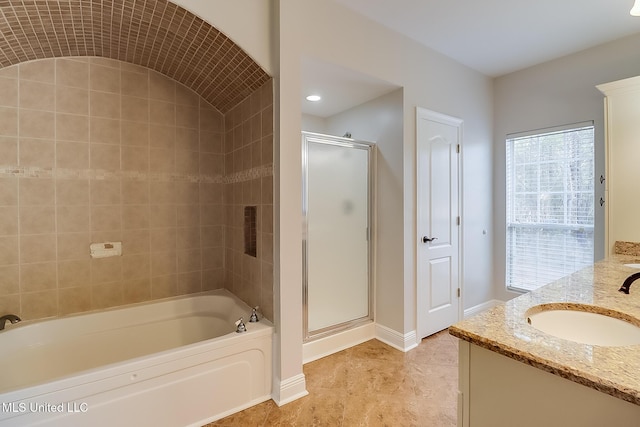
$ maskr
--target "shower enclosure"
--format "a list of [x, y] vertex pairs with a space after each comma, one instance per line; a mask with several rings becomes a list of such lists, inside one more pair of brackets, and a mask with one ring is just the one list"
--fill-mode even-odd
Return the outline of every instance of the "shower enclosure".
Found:
[[314, 133], [302, 132], [303, 151], [303, 209], [304, 223], [303, 248], [304, 276], [303, 280], [305, 341], [316, 339], [372, 320], [372, 240], [373, 168], [375, 160], [375, 146], [371, 143]]

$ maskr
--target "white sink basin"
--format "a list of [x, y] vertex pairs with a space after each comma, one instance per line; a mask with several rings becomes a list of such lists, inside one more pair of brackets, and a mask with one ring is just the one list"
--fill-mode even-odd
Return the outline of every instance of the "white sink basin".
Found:
[[527, 322], [536, 329], [551, 335], [564, 339], [580, 343], [604, 346], [624, 346], [640, 344], [640, 327], [621, 319], [602, 314], [572, 309], [561, 309], [534, 307], [527, 312]]

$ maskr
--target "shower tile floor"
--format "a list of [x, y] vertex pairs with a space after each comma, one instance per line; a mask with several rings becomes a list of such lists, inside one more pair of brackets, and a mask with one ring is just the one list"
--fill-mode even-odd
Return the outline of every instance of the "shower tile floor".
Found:
[[372, 340], [304, 365], [303, 369], [309, 395], [280, 407], [270, 400], [205, 426], [245, 427], [250, 426], [382, 426], [455, 427], [457, 418], [458, 362], [458, 342], [445, 330], [422, 340], [418, 347], [406, 353], [397, 350], [377, 340]]

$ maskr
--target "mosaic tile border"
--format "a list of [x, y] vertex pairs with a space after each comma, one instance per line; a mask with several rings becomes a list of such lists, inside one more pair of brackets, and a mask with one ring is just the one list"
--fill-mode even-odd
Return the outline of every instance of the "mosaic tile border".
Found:
[[170, 173], [161, 173], [133, 171], [111, 171], [87, 169], [80, 170], [59, 168], [55, 169], [32, 167], [22, 167], [18, 166], [0, 167], [0, 179], [10, 177], [29, 178], [81, 180], [121, 180], [159, 182], [180, 182], [226, 184], [239, 183], [270, 176], [273, 176], [273, 165], [269, 164], [242, 171], [225, 176], [221, 175], [201, 175]]

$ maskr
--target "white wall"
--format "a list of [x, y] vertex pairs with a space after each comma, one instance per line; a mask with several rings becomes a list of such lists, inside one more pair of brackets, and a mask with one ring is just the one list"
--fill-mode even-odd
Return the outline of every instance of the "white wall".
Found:
[[[415, 272], [416, 247], [415, 186], [415, 107], [420, 106], [465, 119], [465, 149], [470, 153], [465, 159], [464, 180], [472, 189], [465, 192], [463, 217], [469, 219], [464, 228], [465, 271], [474, 274], [465, 290], [465, 308], [484, 302], [491, 297], [491, 234], [482, 235], [482, 230], [491, 230], [491, 199], [492, 83], [490, 79], [346, 9], [330, 1], [299, 0], [295, 1], [280, 0], [281, 133], [281, 185], [289, 185], [284, 178], [285, 172], [290, 180], [299, 180], [301, 114], [300, 109], [300, 60], [302, 56], [313, 57], [371, 75], [404, 88], [402, 115], [402, 143], [396, 146], [394, 163], [401, 164], [401, 170], [395, 170], [397, 187], [402, 192], [379, 203], [392, 206], [396, 213], [388, 225], [399, 232], [402, 246], [394, 254], [390, 269], [396, 272], [383, 286], [390, 290], [391, 297], [383, 301], [387, 315], [377, 319], [402, 335], [416, 329]], [[290, 230], [281, 234], [292, 248], [300, 242], [299, 192], [285, 195], [283, 190], [281, 202], [290, 197], [290, 209], [281, 205], [281, 223]], [[301, 281], [301, 272], [297, 265], [288, 271], [292, 276], [282, 276], [282, 286], [294, 291]], [[467, 253], [470, 247], [475, 253]]]
[[[494, 238], [495, 242], [494, 271], [495, 296], [499, 299], [508, 299], [519, 295], [505, 290], [505, 147], [505, 138], [507, 134], [591, 120], [595, 121], [596, 155], [596, 200], [604, 196], [604, 187], [598, 179], [604, 172], [604, 118], [603, 95], [596, 89], [595, 85], [640, 74], [640, 53], [638, 49], [640, 35], [635, 35], [497, 78], [494, 83], [495, 93], [494, 156]], [[596, 260], [604, 257], [604, 210], [596, 202]]]

